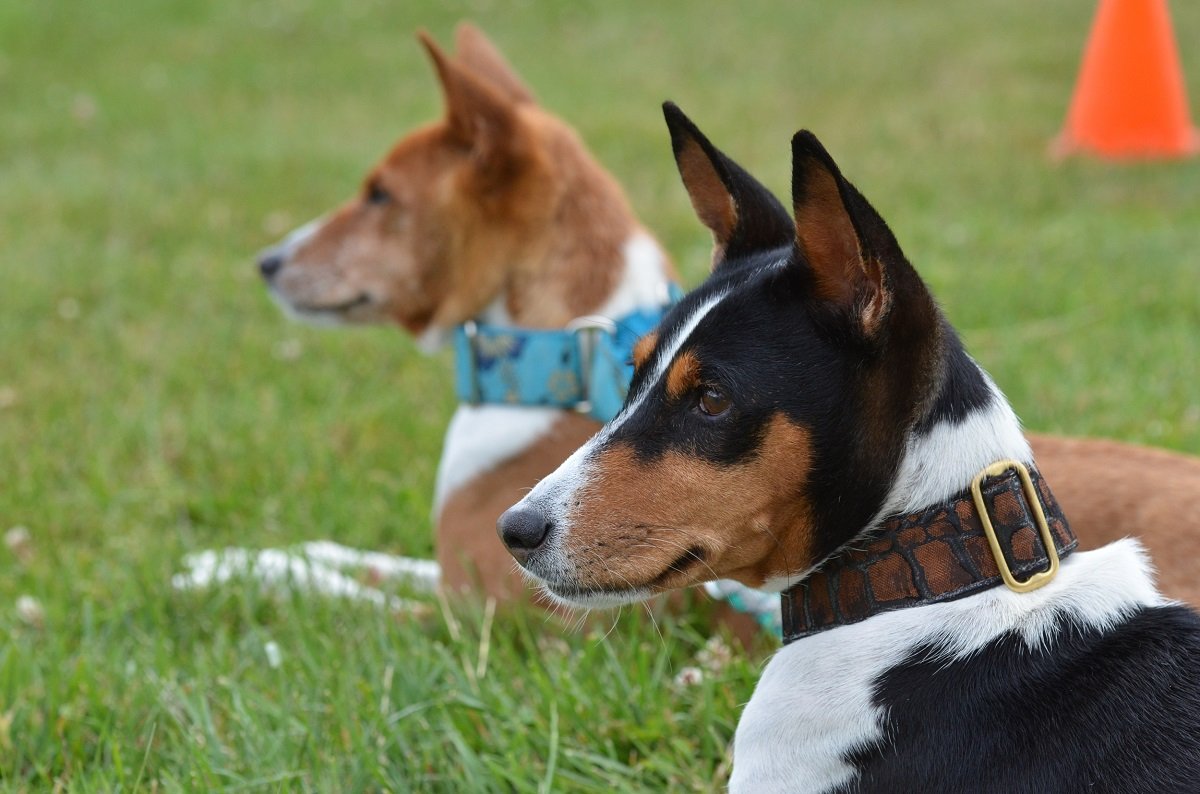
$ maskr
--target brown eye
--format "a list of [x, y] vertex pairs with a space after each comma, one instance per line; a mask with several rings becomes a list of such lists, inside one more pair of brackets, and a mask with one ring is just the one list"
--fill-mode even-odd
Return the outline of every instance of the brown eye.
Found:
[[383, 205], [391, 202], [392, 198], [391, 194], [376, 180], [372, 180], [366, 187], [364, 199], [366, 203], [373, 205]]
[[708, 416], [713, 417], [719, 416], [723, 414], [730, 408], [731, 402], [730, 398], [722, 391], [713, 387], [705, 387], [700, 395], [698, 406], [701, 412]]

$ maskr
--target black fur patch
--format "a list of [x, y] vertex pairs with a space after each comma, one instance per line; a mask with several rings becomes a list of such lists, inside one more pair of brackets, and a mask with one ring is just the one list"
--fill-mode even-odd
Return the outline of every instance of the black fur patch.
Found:
[[[731, 409], [718, 419], [697, 411], [698, 392], [671, 400], [663, 382], [656, 383], [638, 411], [624, 420], [611, 436], [611, 443], [627, 445], [643, 461], [652, 461], [672, 449], [722, 465], [746, 464], [756, 456], [768, 424], [778, 413], [809, 431], [816, 466], [808, 486], [794, 497], [813, 506], [818, 518], [817, 553], [830, 553], [869, 522], [885, 498], [893, 474], [886, 454], [862, 447], [857, 436], [863, 422], [863, 357], [853, 338], [823, 326], [825, 318], [813, 307], [802, 263], [778, 264], [795, 254], [787, 248], [767, 253], [727, 262], [700, 288], [668, 315], [660, 329], [660, 339], [672, 340], [678, 327], [715, 293], [727, 292], [693, 332], [681, 350], [693, 350], [701, 364], [700, 383], [719, 385], [732, 401]], [[668, 344], [660, 344], [651, 361], [635, 376], [630, 395], [639, 393]], [[896, 427], [894, 456], [899, 454], [902, 428]]]
[[930, 410], [917, 424], [914, 429], [919, 433], [926, 433], [939, 424], [961, 422], [974, 412], [988, 407], [996, 397], [989, 387], [981, 370], [968, 356], [957, 334], [947, 321], [943, 321], [942, 327], [943, 345], [942, 357], [945, 368], [945, 374], [941, 389]]
[[662, 106], [671, 136], [672, 148], [677, 160], [687, 142], [694, 142], [706, 155], [713, 167], [713, 171], [725, 187], [734, 203], [736, 215], [736, 226], [728, 238], [723, 241], [725, 258], [733, 261], [788, 244], [795, 238], [792, 218], [775, 196], [739, 165], [714, 146], [676, 105], [668, 101]]
[[[807, 431], [811, 455], [807, 482], [793, 495], [797, 503], [811, 507], [815, 528], [812, 551], [819, 560], [860, 533], [879, 512], [895, 478], [907, 435], [945, 421], [959, 421], [992, 398], [984, 378], [967, 355], [885, 222], [850, 182], [811, 133], [799, 133], [793, 142], [795, 202], [803, 206], [809, 179], [828, 177], [836, 181], [841, 208], [851, 222], [858, 249], [880, 266], [890, 308], [877, 324], [863, 325], [858, 307], [816, 289], [814, 271], [797, 240], [794, 219], [765, 187], [710, 143], [676, 107], [664, 107], [676, 155], [693, 142], [700, 147], [737, 206], [737, 223], [710, 278], [670, 313], [659, 328], [659, 347], [634, 376], [629, 399], [639, 396], [683, 323], [717, 293], [725, 296], [699, 323], [681, 350], [692, 350], [702, 365], [697, 393], [667, 396], [664, 384], [654, 384], [636, 414], [625, 417], [610, 438], [649, 462], [671, 449], [725, 466], [745, 465], [757, 456], [770, 420], [780, 415]], [[731, 409], [719, 417], [707, 417], [695, 408], [700, 390], [716, 386], [732, 400]], [[838, 226], [838, 206], [818, 206]], [[820, 223], [820, 212], [805, 222]]]
[[1008, 634], [968, 659], [947, 664], [934, 658], [927, 647], [882, 676], [876, 685], [875, 701], [886, 713], [885, 740], [846, 759], [859, 770], [859, 778], [841, 790], [847, 794], [910, 792], [994, 792], [1008, 794], [1059, 792], [1178, 794], [1200, 792], [1200, 617], [1184, 607], [1144, 608], [1114, 630], [1100, 632], [1063, 620], [1046, 646], [1031, 650], [1020, 637]]

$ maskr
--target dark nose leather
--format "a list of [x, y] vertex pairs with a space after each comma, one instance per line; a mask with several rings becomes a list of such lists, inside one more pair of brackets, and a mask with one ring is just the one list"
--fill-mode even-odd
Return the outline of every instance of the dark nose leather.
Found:
[[526, 561], [531, 554], [543, 544], [553, 527], [553, 522], [540, 509], [524, 506], [514, 506], [501, 515], [497, 523], [497, 531], [502, 541], [516, 560], [522, 563]]
[[268, 251], [260, 256], [258, 260], [258, 267], [264, 279], [269, 280], [282, 268], [284, 261], [284, 257], [280, 254], [272, 251]]

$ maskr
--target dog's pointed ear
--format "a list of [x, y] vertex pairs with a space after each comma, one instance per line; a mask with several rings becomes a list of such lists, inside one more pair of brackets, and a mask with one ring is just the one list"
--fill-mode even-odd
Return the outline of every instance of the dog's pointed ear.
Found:
[[796, 243], [808, 266], [816, 296], [850, 315], [867, 337], [873, 336], [891, 308], [892, 296], [889, 284], [888, 262], [903, 258], [898, 245], [885, 223], [860, 193], [843, 176], [828, 152], [811, 132], [802, 129], [792, 140], [793, 166], [793, 195]]
[[483, 80], [450, 59], [424, 30], [418, 32], [418, 37], [430, 56], [442, 87], [446, 106], [446, 125], [451, 136], [470, 150], [478, 172], [498, 182], [511, 177], [521, 157], [525, 138], [520, 127], [514, 103]]
[[713, 268], [718, 267], [723, 260], [789, 245], [793, 238], [792, 219], [775, 196], [737, 164], [712, 145], [693, 123], [674, 103], [665, 102], [663, 109], [680, 175], [699, 219], [710, 229], [714, 237]]
[[461, 22], [456, 29], [456, 52], [459, 62], [468, 69], [476, 73], [503, 93], [512, 101], [518, 103], [535, 103], [535, 97], [498, 49], [479, 28], [468, 22]]

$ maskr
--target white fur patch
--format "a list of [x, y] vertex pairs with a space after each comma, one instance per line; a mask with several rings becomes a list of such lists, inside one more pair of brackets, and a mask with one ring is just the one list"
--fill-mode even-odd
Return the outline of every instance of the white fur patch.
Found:
[[286, 262], [295, 252], [317, 233], [324, 224], [326, 216], [320, 216], [302, 225], [285, 236], [283, 240], [274, 247], [271, 252], [282, 256]]
[[880, 516], [909, 513], [943, 501], [965, 490], [980, 471], [992, 463], [1004, 459], [1015, 459], [1027, 465], [1032, 464], [1032, 451], [1021, 430], [1020, 422], [1005, 397], [987, 373], [979, 369], [993, 395], [991, 402], [983, 408], [972, 412], [959, 423], [943, 422], [934, 426], [925, 434], [910, 437], [897, 477]]
[[446, 433], [436, 481], [433, 516], [437, 517], [449, 496], [475, 479], [530, 447], [547, 433], [564, 412], [560, 409], [519, 406], [485, 405], [460, 405], [454, 414]]
[[431, 356], [438, 352], [448, 342], [451, 337], [451, 333], [447, 329], [436, 327], [431, 325], [422, 332], [415, 340], [417, 348], [425, 355]]
[[665, 257], [657, 241], [645, 232], [638, 232], [627, 240], [623, 248], [625, 263], [623, 274], [615, 290], [593, 314], [614, 320], [639, 310], [656, 308], [665, 304], [669, 299]]
[[1059, 618], [1066, 616], [1086, 627], [1102, 630], [1115, 626], [1137, 609], [1169, 603], [1155, 590], [1145, 552], [1136, 540], [1126, 539], [1091, 552], [1077, 553], [1065, 559], [1055, 580], [1039, 590], [1019, 595], [1001, 586], [965, 599], [884, 613], [861, 623], [835, 628], [792, 643], [778, 652], [769, 663], [739, 721], [734, 744], [734, 768], [729, 791], [760, 794], [832, 791], [852, 779], [855, 770], [843, 760], [848, 754], [881, 739], [885, 716], [872, 702], [874, 684], [881, 675], [924, 645], [934, 647], [948, 661], [965, 658], [1009, 631], [1019, 633], [1032, 648], [1046, 640]]

